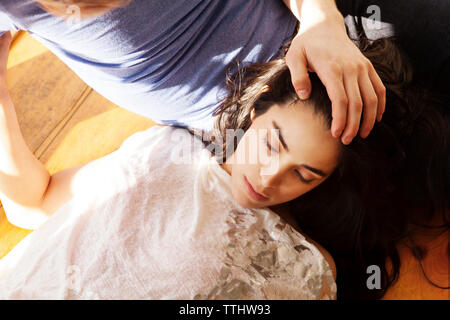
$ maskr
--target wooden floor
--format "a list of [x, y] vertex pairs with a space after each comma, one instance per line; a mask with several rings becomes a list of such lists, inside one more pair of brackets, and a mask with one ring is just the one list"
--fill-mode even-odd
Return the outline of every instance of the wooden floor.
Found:
[[[83, 82], [58, 59], [44, 47], [25, 33], [20, 33], [12, 44], [8, 66], [8, 85], [18, 116], [23, 135], [30, 148], [45, 165], [51, 173], [101, 157], [117, 149], [126, 138], [135, 132], [147, 129], [154, 124], [152, 121], [119, 108], [95, 92]], [[385, 299], [449, 299], [449, 291], [431, 286], [424, 277], [420, 265], [412, 256], [407, 243], [399, 246], [402, 262], [402, 267], [399, 282], [386, 294]], [[429, 278], [441, 286], [449, 287], [448, 232], [437, 237], [423, 233], [416, 241], [430, 249], [423, 262], [423, 267]], [[3, 210], [0, 206], [0, 259], [32, 231], [13, 227], [6, 219]]]

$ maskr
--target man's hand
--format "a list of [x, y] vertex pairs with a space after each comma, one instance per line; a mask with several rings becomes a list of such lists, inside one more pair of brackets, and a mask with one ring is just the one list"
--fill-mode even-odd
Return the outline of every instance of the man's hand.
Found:
[[[293, 85], [300, 98], [307, 99], [312, 91], [308, 71], [315, 72], [325, 86], [332, 103], [332, 134], [335, 138], [342, 136], [343, 144], [349, 144], [356, 135], [360, 128], [360, 136], [364, 138], [368, 136], [374, 125], [376, 118], [379, 122], [385, 109], [385, 87], [369, 60], [365, 57], [347, 35], [343, 18], [337, 9], [317, 14], [311, 14], [313, 10], [303, 10], [302, 14], [308, 18], [300, 20], [300, 30], [293, 40], [286, 56], [286, 61], [291, 73]], [[360, 123], [362, 119], [361, 129]]]

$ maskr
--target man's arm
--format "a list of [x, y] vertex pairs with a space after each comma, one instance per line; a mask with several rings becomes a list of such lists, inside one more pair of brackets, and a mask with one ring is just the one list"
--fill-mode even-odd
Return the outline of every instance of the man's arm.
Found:
[[308, 71], [316, 72], [326, 88], [332, 104], [332, 124], [331, 131], [334, 137], [341, 137], [344, 144], [349, 144], [359, 131], [361, 137], [366, 138], [373, 127], [376, 120], [380, 121], [385, 108], [385, 88], [371, 63], [360, 51], [347, 35], [343, 17], [338, 10], [334, 0], [282, 0], [300, 22], [300, 28], [286, 55], [286, 61], [291, 73], [293, 85], [300, 98], [305, 99], [309, 97], [311, 88]]
[[285, 4], [291, 11], [300, 22], [308, 16], [308, 15], [312, 18], [316, 19], [318, 18], [325, 19], [328, 13], [336, 14], [337, 7], [334, 0], [282, 0]]

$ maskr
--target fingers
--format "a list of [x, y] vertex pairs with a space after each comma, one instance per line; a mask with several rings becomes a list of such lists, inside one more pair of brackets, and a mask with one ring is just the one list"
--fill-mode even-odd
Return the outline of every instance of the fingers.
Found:
[[366, 138], [374, 127], [375, 121], [377, 117], [378, 107], [378, 98], [376, 94], [371, 81], [368, 74], [362, 73], [359, 78], [359, 84], [363, 102], [363, 118], [360, 129], [360, 135], [362, 138]]
[[[385, 88], [381, 80], [369, 60], [367, 62], [367, 69], [360, 66], [357, 79], [349, 76], [351, 82], [356, 81], [359, 85], [359, 95], [352, 85], [351, 91], [346, 90], [349, 98], [348, 114], [346, 129], [344, 133], [343, 142], [351, 143], [351, 141], [356, 135], [359, 127], [359, 131], [362, 138], [366, 138], [370, 133], [374, 126], [376, 120], [380, 121], [385, 108], [385, 103], [386, 99], [385, 94]], [[361, 120], [361, 112], [362, 114], [362, 122], [360, 126], [359, 125]], [[347, 133], [347, 128], [349, 129]]]
[[348, 101], [348, 106], [347, 119], [344, 131], [342, 135], [342, 143], [349, 144], [356, 135], [359, 129], [363, 105], [363, 100], [362, 100], [359, 86], [358, 81], [358, 73], [354, 70], [348, 70], [348, 72], [344, 74], [344, 84]]
[[341, 137], [343, 144], [349, 144], [360, 131], [361, 138], [367, 138], [374, 126], [376, 120], [380, 121], [385, 109], [386, 98], [385, 94], [386, 90], [382, 82], [370, 61], [352, 44], [350, 51], [358, 50], [356, 54], [352, 53], [351, 57], [333, 59], [329, 56], [320, 54], [323, 51], [314, 51], [308, 58], [301, 43], [297, 41], [295, 46], [292, 45], [286, 56], [286, 62], [290, 70], [293, 85], [301, 100], [309, 98], [311, 91], [311, 84], [308, 71], [311, 66], [307, 64], [310, 60], [314, 61], [314, 69], [325, 87], [332, 103], [332, 116], [331, 133], [336, 138]]
[[331, 132], [334, 138], [338, 138], [341, 134], [345, 127], [347, 120], [347, 110], [348, 100], [344, 85], [343, 76], [341, 69], [338, 65], [332, 65], [328, 73], [327, 71], [322, 78], [320, 78], [321, 74], [317, 74], [325, 86], [332, 103], [332, 119]]
[[[362, 64], [348, 64], [344, 69], [339, 66], [334, 66], [332, 74], [327, 74], [323, 82], [332, 101], [332, 108], [333, 120], [331, 129], [333, 137], [339, 137], [342, 128], [342, 143], [349, 144], [359, 131], [362, 138], [366, 138], [370, 133], [374, 126], [376, 120], [381, 121], [382, 114], [384, 113], [386, 100], [385, 93], [385, 88], [381, 80], [377, 74], [371, 63], [367, 60], [367, 67]], [[340, 80], [344, 86], [338, 84]], [[330, 80], [333, 76], [334, 80]]]
[[300, 99], [304, 100], [309, 98], [311, 91], [311, 83], [309, 78], [307, 62], [305, 55], [303, 53], [299, 54], [296, 54], [295, 57], [292, 55], [286, 55], [286, 64], [287, 64], [291, 74], [292, 83], [295, 90], [300, 98]]
[[386, 89], [382, 81], [375, 70], [371, 63], [370, 62], [369, 72], [369, 76], [374, 90], [377, 97], [377, 118], [376, 116], [377, 121], [381, 121], [383, 113], [384, 113], [386, 105]]

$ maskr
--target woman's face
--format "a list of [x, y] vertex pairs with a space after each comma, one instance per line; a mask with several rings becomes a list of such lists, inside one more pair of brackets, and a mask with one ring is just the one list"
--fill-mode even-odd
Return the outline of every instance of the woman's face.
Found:
[[232, 194], [236, 201], [245, 208], [255, 208], [271, 206], [287, 202], [300, 196], [321, 184], [333, 172], [337, 165], [341, 146], [339, 139], [333, 138], [322, 117], [315, 114], [312, 107], [301, 102], [296, 104], [285, 106], [274, 105], [263, 114], [255, 118], [252, 111], [252, 123], [239, 142], [236, 150], [222, 166], [232, 177]]

